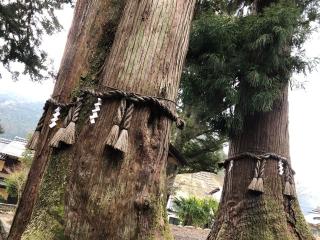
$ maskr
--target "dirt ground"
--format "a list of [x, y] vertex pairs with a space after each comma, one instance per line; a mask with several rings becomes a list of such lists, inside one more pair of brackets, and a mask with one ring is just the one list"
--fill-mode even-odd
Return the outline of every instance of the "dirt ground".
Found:
[[208, 235], [210, 231], [210, 229], [203, 229], [195, 228], [191, 226], [187, 226], [183, 227], [181, 226], [171, 225], [172, 232], [174, 236], [175, 240], [205, 240]]

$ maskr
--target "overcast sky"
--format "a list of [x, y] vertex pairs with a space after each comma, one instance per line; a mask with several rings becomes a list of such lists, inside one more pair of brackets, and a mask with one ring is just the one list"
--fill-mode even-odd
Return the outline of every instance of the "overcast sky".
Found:
[[[305, 89], [296, 89], [290, 92], [289, 100], [290, 104], [290, 114], [289, 112], [290, 130], [291, 158], [293, 163], [293, 167], [296, 172], [296, 177], [297, 187], [301, 200], [302, 206], [305, 212], [311, 211], [311, 209], [320, 206], [320, 192], [319, 188], [320, 176], [319, 146], [320, 128], [320, 111], [319, 107], [320, 97], [320, 64], [313, 72], [306, 77], [302, 76], [293, 76], [299, 80], [305, 82]], [[13, 93], [24, 97], [29, 100], [44, 101], [50, 96], [54, 84], [52, 80], [48, 80], [41, 84], [31, 82], [27, 79], [22, 80], [17, 83], [13, 82], [4, 73], [1, 83], [0, 93]], [[49, 55], [53, 60], [54, 68], [58, 70], [67, 36], [68, 30], [70, 26], [72, 18], [72, 9], [69, 8], [58, 13], [60, 20], [64, 27], [63, 31], [50, 37], [46, 37], [43, 44]], [[308, 57], [320, 57], [320, 49], [319, 47], [320, 33], [315, 33], [312, 37], [306, 44], [306, 52]]]
[[[310, 211], [312, 207], [320, 206], [320, 189], [319, 185], [320, 181], [320, 159], [318, 151], [319, 151], [320, 121], [320, 111], [319, 107], [320, 97], [320, 65], [312, 73], [305, 77], [303, 76], [293, 76], [300, 81], [305, 81], [305, 89], [293, 90], [290, 92], [289, 101], [290, 106], [289, 119], [290, 143], [291, 158], [293, 163], [293, 167], [296, 172], [296, 180], [300, 196], [303, 197], [303, 202], [302, 206], [305, 211]], [[306, 54], [310, 57], [320, 57], [320, 49], [319, 47], [320, 33], [316, 32], [306, 44]]]

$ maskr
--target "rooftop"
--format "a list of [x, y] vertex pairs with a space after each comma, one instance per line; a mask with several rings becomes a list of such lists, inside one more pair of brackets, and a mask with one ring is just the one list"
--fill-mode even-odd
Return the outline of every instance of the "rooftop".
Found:
[[17, 158], [20, 158], [25, 150], [25, 147], [27, 143], [27, 140], [23, 138], [17, 137], [16, 137], [12, 140], [7, 139], [3, 138], [0, 138], [0, 155], [5, 155]]
[[212, 196], [218, 200], [220, 199], [221, 191], [223, 184], [223, 174], [216, 174], [208, 172], [201, 171], [196, 173], [186, 173], [177, 175], [174, 183], [175, 195], [178, 196], [185, 197], [192, 196], [196, 196], [200, 198], [204, 198]]

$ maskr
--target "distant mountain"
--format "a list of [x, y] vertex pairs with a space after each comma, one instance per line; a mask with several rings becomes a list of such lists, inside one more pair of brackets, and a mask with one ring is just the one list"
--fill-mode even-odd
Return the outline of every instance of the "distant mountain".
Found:
[[4, 133], [0, 135], [0, 137], [10, 138], [11, 139], [16, 136], [22, 137], [26, 137], [30, 133], [32, 133], [36, 126], [37, 122], [41, 116], [42, 112], [43, 102], [33, 102], [14, 95], [4, 94], [0, 94], [0, 123], [4, 130]]

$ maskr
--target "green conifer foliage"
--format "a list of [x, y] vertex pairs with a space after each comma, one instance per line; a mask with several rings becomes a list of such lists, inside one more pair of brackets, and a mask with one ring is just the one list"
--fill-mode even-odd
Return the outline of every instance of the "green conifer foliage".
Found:
[[68, 3], [72, 3], [72, 0], [27, 0], [23, 1], [15, 0], [6, 0], [0, 2], [0, 61], [4, 67], [12, 73], [13, 77], [18, 77], [20, 72], [12, 69], [11, 65], [15, 62], [22, 63], [24, 66], [23, 74], [27, 74], [34, 80], [40, 80], [45, 76], [49, 76], [46, 72], [47, 68], [47, 55], [44, 50], [40, 48], [42, 38], [44, 34], [51, 34], [62, 28], [55, 14], [55, 9], [62, 9], [63, 5]]
[[222, 134], [231, 135], [241, 130], [243, 122], [245, 116], [258, 112], [271, 111], [274, 101], [278, 98], [280, 87], [288, 83], [293, 72], [305, 72], [313, 67], [314, 61], [306, 58], [303, 51], [303, 44], [312, 31], [311, 24], [319, 18], [319, 3], [315, 0], [295, 2], [284, 0], [272, 3], [267, 1], [260, 1], [265, 4], [262, 10], [253, 15], [250, 9], [250, 2], [243, 2], [233, 3], [237, 6], [232, 12], [207, 10], [199, 13], [194, 21], [191, 36], [190, 49], [188, 54], [182, 82], [181, 98], [183, 103], [202, 106], [209, 125], [214, 129]]

